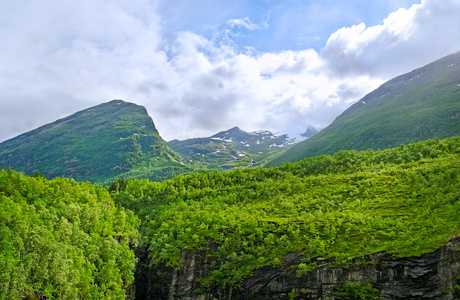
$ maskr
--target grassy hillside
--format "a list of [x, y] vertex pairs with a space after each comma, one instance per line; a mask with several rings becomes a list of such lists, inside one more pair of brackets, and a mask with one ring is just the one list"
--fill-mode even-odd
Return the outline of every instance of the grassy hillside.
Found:
[[29, 177], [11, 170], [0, 170], [0, 299], [126, 299], [127, 288], [133, 283], [136, 260], [130, 246], [137, 246], [139, 235], [136, 228], [140, 222], [132, 212], [114, 204], [108, 192], [102, 187], [85, 183], [78, 183], [73, 180], [59, 178], [49, 181], [40, 175]]
[[414, 256], [430, 252], [446, 244], [449, 239], [460, 234], [460, 136], [444, 140], [431, 140], [383, 151], [341, 151], [332, 156], [321, 156], [266, 169], [239, 169], [224, 173], [213, 171], [182, 176], [160, 183], [155, 183], [144, 180], [130, 180], [119, 185], [111, 191], [115, 201], [135, 211], [142, 221], [140, 229], [144, 237], [145, 246], [149, 249], [149, 258], [152, 265], [164, 264], [173, 268], [181, 268], [180, 257], [184, 249], [199, 251], [214, 261], [208, 276], [197, 279], [204, 290], [212, 284], [235, 288], [256, 269], [267, 265], [279, 266], [286, 254], [294, 252], [301, 253], [303, 257], [301, 264], [292, 266], [299, 277], [320, 265], [325, 258], [334, 258], [337, 266], [347, 265], [354, 258], [381, 251], [386, 251], [396, 257]]
[[179, 163], [180, 157], [166, 145], [159, 135], [152, 120], [148, 115], [144, 107], [118, 100], [114, 100], [79, 112], [41, 127], [0, 144], [0, 166], [5, 168], [9, 165], [15, 170], [31, 174], [38, 172], [45, 174], [48, 178], [61, 177], [68, 177], [80, 181], [109, 182], [119, 177], [146, 178], [153, 180], [162, 180], [191, 170]]
[[402, 144], [434, 138], [445, 138], [460, 135], [460, 51], [418, 69], [389, 81], [354, 104], [341, 115], [329, 126], [310, 138], [292, 147], [273, 161], [267, 164], [267, 166], [279, 165], [287, 161], [297, 161], [306, 157], [311, 157], [323, 154], [332, 154], [340, 150], [347, 150], [382, 149], [396, 147]]

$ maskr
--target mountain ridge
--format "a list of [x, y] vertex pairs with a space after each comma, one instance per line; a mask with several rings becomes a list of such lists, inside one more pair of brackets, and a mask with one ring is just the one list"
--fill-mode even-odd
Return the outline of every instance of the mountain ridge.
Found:
[[[25, 133], [4, 142], [0, 143], [0, 165], [5, 167], [9, 165], [16, 170], [30, 174], [39, 172], [51, 178], [58, 177], [69, 177], [78, 180], [88, 180], [94, 182], [101, 182], [111, 178], [115, 178], [152, 159], [167, 167], [185, 169], [180, 163], [180, 156], [170, 149], [162, 139], [152, 120], [144, 107], [120, 100], [112, 101], [88, 108]], [[143, 174], [147, 177], [156, 178], [151, 174]]]
[[269, 160], [275, 155], [285, 148], [297, 142], [297, 139], [288, 137], [288, 134], [276, 135], [267, 130], [260, 130], [252, 132], [247, 132], [236, 126], [227, 130], [219, 132], [209, 137], [195, 138], [183, 140], [173, 140], [168, 142], [168, 145], [175, 151], [182, 155], [189, 165], [202, 169], [207, 169], [228, 170], [237, 167], [253, 167], [258, 166]]
[[460, 51], [437, 60], [429, 64], [405, 74], [396, 77], [388, 81], [356, 102], [335, 119], [332, 124], [310, 138], [293, 146], [266, 165], [269, 166], [279, 165], [288, 161], [297, 161], [304, 158], [325, 154], [332, 154], [341, 150], [347, 150], [382, 149], [396, 147], [400, 145], [432, 138], [445, 138], [460, 135]]

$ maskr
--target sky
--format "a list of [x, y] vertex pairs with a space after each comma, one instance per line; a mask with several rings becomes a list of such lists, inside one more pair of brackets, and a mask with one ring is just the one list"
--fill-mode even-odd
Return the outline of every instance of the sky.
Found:
[[167, 140], [209, 136], [236, 126], [246, 131], [269, 130], [275, 133], [301, 134], [310, 126], [320, 129], [328, 125], [350, 105], [388, 80], [460, 50], [460, 0], [129, 0], [0, 0], [0, 142], [81, 110], [118, 98], [145, 106], [162, 137]]

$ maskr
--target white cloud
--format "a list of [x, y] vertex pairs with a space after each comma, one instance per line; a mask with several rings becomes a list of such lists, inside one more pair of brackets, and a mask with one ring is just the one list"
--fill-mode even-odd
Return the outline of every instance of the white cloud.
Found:
[[261, 24], [256, 24], [251, 21], [249, 17], [245, 17], [245, 18], [236, 19], [232, 19], [227, 22], [230, 27], [232, 28], [236, 27], [241, 28], [245, 28], [249, 30], [259, 30], [264, 29], [268, 27], [268, 19], [267, 17], [267, 21]]
[[[325, 127], [352, 102], [378, 86], [383, 81], [460, 49], [459, 21], [460, 5], [456, 0], [428, 0], [407, 10], [401, 9], [388, 16], [381, 25], [368, 27], [363, 23], [341, 29], [332, 34], [321, 52], [310, 49], [272, 53], [240, 52], [231, 42], [215, 42], [210, 38], [186, 31], [176, 33], [172, 43], [163, 39], [162, 19], [148, 0], [124, 1], [62, 1], [52, 4], [44, 0], [29, 2], [6, 0], [0, 4], [0, 35], [2, 42], [0, 55], [0, 141], [77, 111], [116, 98], [120, 98], [146, 106], [161, 135], [167, 139], [206, 136], [236, 126], [248, 131], [266, 129], [276, 132], [304, 132], [308, 126]], [[254, 23], [248, 18], [231, 20], [227, 25], [253, 30], [267, 25]]]
[[[317, 52], [311, 49], [302, 51], [289, 51], [256, 55], [237, 54], [229, 47], [218, 47], [201, 37], [191, 33], [181, 33], [174, 48], [174, 55], [170, 62], [176, 72], [168, 86], [168, 93], [160, 98], [167, 98], [169, 105], [148, 104], [156, 107], [153, 114], [161, 133], [174, 132], [176, 138], [185, 138], [189, 135], [202, 137], [237, 125], [246, 130], [268, 129], [277, 132], [293, 132], [302, 133], [310, 123], [320, 128], [326, 126], [357, 97], [361, 95], [370, 88], [374, 88], [382, 81], [363, 76], [355, 76], [340, 80], [328, 78], [324, 64]], [[187, 80], [177, 80], [183, 77]], [[161, 124], [168, 127], [163, 129]]]
[[346, 76], [350, 74], [367, 74], [388, 79], [421, 66], [443, 56], [458, 51], [460, 47], [460, 36], [458, 32], [460, 25], [460, 2], [456, 0], [425, 0], [407, 9], [400, 9], [388, 16], [381, 25], [367, 27], [364, 23], [340, 29], [330, 36], [325, 47], [321, 52], [321, 56], [328, 61], [330, 68], [339, 76]]
[[13, 125], [0, 128], [0, 140], [12, 137], [17, 134], [76, 111], [115, 98], [124, 98], [129, 99], [132, 93], [132, 83], [141, 81], [147, 78], [154, 80], [156, 76], [151, 76], [153, 69], [165, 62], [164, 56], [158, 49], [161, 39], [159, 33], [159, 18], [154, 16], [155, 10], [147, 2], [135, 1], [123, 6], [115, 2], [87, 1], [76, 2], [70, 1], [61, 1], [54, 3], [47, 1], [36, 1], [24, 3], [20, 1], [3, 1], [0, 8], [0, 35], [2, 39], [0, 50], [0, 76], [1, 106], [6, 104], [17, 112], [22, 110], [23, 113], [10, 114], [7, 110], [0, 110], [0, 120]]

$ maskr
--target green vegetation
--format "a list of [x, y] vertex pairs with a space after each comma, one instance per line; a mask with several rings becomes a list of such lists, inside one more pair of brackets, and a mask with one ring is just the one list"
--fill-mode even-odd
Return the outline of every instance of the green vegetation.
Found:
[[[364, 255], [385, 251], [396, 257], [416, 256], [436, 250], [453, 237], [460, 235], [460, 136], [443, 140], [430, 140], [382, 151], [341, 151], [333, 155], [308, 158], [296, 163], [287, 163], [280, 167], [253, 169], [237, 169], [229, 172], [209, 171], [181, 176], [163, 182], [118, 179], [106, 188], [88, 183], [78, 183], [71, 179], [56, 178], [50, 181], [39, 173], [29, 176], [10, 170], [0, 170], [0, 299], [45, 297], [49, 299], [125, 299], [132, 281], [136, 262], [132, 248], [138, 245], [140, 237], [136, 229], [139, 225], [143, 246], [148, 248], [150, 264], [181, 268], [180, 261], [183, 250], [199, 251], [209, 258], [212, 269], [197, 281], [204, 290], [215, 284], [225, 287], [236, 288], [258, 268], [265, 266], [283, 266], [283, 258], [290, 253], [301, 253], [301, 260], [297, 265], [287, 266], [301, 278], [327, 261], [333, 261], [336, 268], [361, 262]], [[376, 299], [377, 291], [369, 284], [347, 282], [335, 294], [345, 299]], [[288, 295], [294, 299], [297, 294], [293, 291]], [[458, 288], [454, 287], [452, 293], [458, 295]]]
[[460, 211], [460, 136], [449, 139], [426, 141], [381, 151], [341, 151], [332, 156], [321, 156], [266, 169], [239, 169], [229, 172], [208, 171], [174, 178], [161, 183], [144, 180], [119, 181], [110, 190], [115, 201], [135, 211], [142, 221], [141, 229], [152, 265], [164, 264], [173, 268], [180, 268], [179, 259], [183, 250], [203, 251], [213, 262], [210, 276], [197, 279], [204, 289], [212, 284], [228, 287], [236, 287], [257, 268], [264, 266], [280, 266], [286, 254], [296, 252], [303, 254], [301, 264], [293, 267], [299, 277], [320, 266], [324, 259], [334, 259], [336, 266], [347, 266], [355, 258], [384, 250], [396, 257], [407, 257], [431, 252], [447, 243], [450, 238], [460, 235], [460, 225], [458, 218]]
[[109, 194], [103, 187], [86, 183], [78, 183], [71, 179], [56, 178], [50, 181], [38, 173], [31, 177], [10, 170], [0, 170], [0, 299], [44, 299], [126, 299], [126, 290], [133, 282], [136, 259], [130, 247], [138, 245], [139, 235], [136, 228], [140, 221], [129, 211], [114, 203]]
[[298, 161], [304, 158], [325, 154], [332, 154], [341, 150], [348, 150], [383, 149], [396, 147], [400, 145], [435, 138], [445, 138], [460, 135], [460, 88], [459, 84], [460, 72], [460, 52], [441, 59], [421, 68], [395, 78], [389, 81], [354, 104], [341, 115], [329, 126], [308, 139], [293, 146], [272, 161], [267, 166], [279, 165], [288, 161]]
[[350, 300], [374, 300], [379, 298], [377, 294], [378, 290], [374, 288], [370, 283], [367, 283], [362, 285], [358, 282], [346, 281], [342, 287], [338, 289], [338, 291], [334, 293], [337, 296], [341, 297], [341, 299]]

